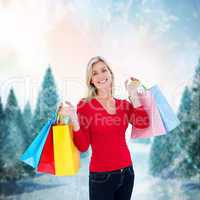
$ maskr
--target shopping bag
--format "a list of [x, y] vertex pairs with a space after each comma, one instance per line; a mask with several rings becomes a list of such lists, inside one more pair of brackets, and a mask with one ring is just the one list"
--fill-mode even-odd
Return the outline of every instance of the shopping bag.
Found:
[[55, 171], [55, 175], [60, 176], [74, 175], [79, 171], [80, 165], [80, 153], [77, 148], [73, 142], [73, 137], [72, 124], [68, 123], [70, 124], [55, 124], [52, 126], [53, 134], [53, 147], [54, 151]]
[[27, 149], [22, 155], [20, 158], [20, 160], [33, 167], [34, 168], [36, 168], [38, 165], [42, 151], [43, 148], [47, 137], [48, 135], [49, 130], [51, 126], [55, 121], [56, 120], [56, 116], [53, 114], [52, 118], [49, 119], [38, 134], [31, 144]]
[[157, 85], [156, 85], [151, 88], [152, 95], [154, 96], [156, 103], [157, 106], [159, 110], [162, 120], [167, 131], [168, 132], [169, 132], [176, 128], [180, 123], [180, 121], [171, 107], [168, 102], [164, 95], [163, 95], [161, 91]]
[[[53, 134], [52, 127], [51, 127], [48, 134], [47, 138], [42, 151], [40, 159], [38, 166], [37, 171], [38, 172], [46, 173], [55, 174], [55, 166], [54, 157], [53, 140]], [[57, 114], [56, 120], [56, 124], [61, 123], [65, 124], [66, 123], [70, 120], [68, 119], [70, 118], [66, 117], [65, 118], [57, 113], [56, 116]]]
[[166, 130], [165, 128], [155, 101], [154, 97], [153, 97], [151, 89], [146, 89], [145, 92], [137, 94], [139, 95], [139, 97], [140, 101], [147, 113], [149, 118], [150, 124], [149, 122], [149, 127], [142, 129], [137, 128], [133, 126], [132, 127], [131, 138], [146, 138], [166, 134]]
[[39, 163], [37, 168], [37, 172], [41, 172], [46, 173], [55, 174], [55, 168], [54, 159], [53, 142], [53, 136], [52, 127], [51, 127], [48, 134], [46, 141], [44, 145], [44, 147], [42, 151]]

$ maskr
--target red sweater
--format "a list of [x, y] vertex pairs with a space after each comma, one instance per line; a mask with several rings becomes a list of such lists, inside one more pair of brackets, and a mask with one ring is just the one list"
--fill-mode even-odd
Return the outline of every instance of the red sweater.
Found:
[[110, 171], [126, 167], [132, 164], [130, 153], [126, 143], [125, 134], [127, 128], [129, 123], [130, 123], [137, 128], [145, 128], [149, 126], [149, 119], [147, 114], [143, 106], [135, 108], [132, 105], [129, 101], [115, 98], [116, 107], [117, 111], [116, 114], [111, 114], [107, 112], [103, 106], [97, 99], [94, 98], [87, 102], [81, 99], [77, 105], [77, 113], [79, 121], [80, 127], [79, 131], [73, 131], [74, 135], [74, 142], [80, 152], [88, 151], [87, 150], [90, 144], [91, 145], [92, 153], [89, 170], [92, 172], [97, 172]]

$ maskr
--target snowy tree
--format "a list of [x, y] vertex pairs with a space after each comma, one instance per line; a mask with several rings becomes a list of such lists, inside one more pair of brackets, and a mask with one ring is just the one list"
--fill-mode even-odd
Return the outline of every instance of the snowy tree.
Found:
[[[5, 130], [4, 123], [5, 117], [3, 107], [1, 100], [1, 97], [0, 99], [0, 146], [2, 147], [4, 138], [5, 136], [4, 132]], [[3, 153], [2, 148], [0, 150], [0, 174], [2, 173], [3, 167], [2, 169], [3, 165], [2, 155]]]
[[[183, 122], [181, 127], [181, 131], [179, 135], [180, 139], [180, 145], [182, 149], [182, 158], [180, 163], [179, 161], [179, 166], [177, 167], [176, 172], [179, 176], [189, 177], [198, 175], [199, 177], [200, 171], [200, 155], [199, 151], [200, 147], [200, 114], [200, 59], [199, 62], [196, 68], [191, 88], [191, 93], [187, 95], [189, 95], [191, 100], [189, 104], [190, 110], [187, 114], [182, 114], [181, 109], [180, 111], [180, 115], [184, 116], [183, 118]], [[188, 106], [188, 102], [184, 101], [183, 102], [185, 107]]]
[[21, 155], [23, 144], [24, 146], [24, 140], [22, 136], [22, 131], [21, 133], [20, 127], [18, 123], [20, 121], [16, 120], [18, 119], [20, 110], [18, 106], [17, 100], [14, 93], [13, 89], [11, 89], [8, 97], [7, 102], [5, 109], [5, 132], [4, 130], [5, 135], [2, 146], [1, 151], [2, 149], [2, 154], [3, 168], [4, 174], [1, 176], [4, 176], [9, 179], [14, 178], [19, 178], [20, 175], [19, 171], [23, 170], [23, 168], [21, 164], [20, 166], [19, 160], [19, 156]]
[[199, 108], [200, 102], [199, 97], [200, 99], [200, 60], [195, 72], [193, 83], [191, 88], [186, 87], [184, 91], [181, 99], [181, 103], [178, 110], [178, 116], [181, 121], [181, 125], [177, 128], [173, 130], [171, 134], [164, 136], [155, 138], [152, 147], [150, 157], [150, 172], [154, 175], [169, 177], [186, 177], [199, 176], [200, 168], [200, 156], [199, 152], [200, 146], [200, 112]]
[[188, 151], [189, 141], [191, 141], [192, 134], [191, 129], [191, 120], [190, 116], [192, 100], [192, 93], [189, 87], [187, 86], [186, 86], [183, 93], [178, 111], [178, 116], [182, 123], [176, 131], [174, 131], [174, 135], [177, 138], [176, 143], [178, 151], [178, 153], [170, 164], [171, 164], [171, 168], [174, 172], [175, 177], [185, 177], [193, 175], [188, 172], [188, 168], [192, 168], [192, 165], [189, 159]]
[[181, 104], [179, 108], [178, 114], [178, 118], [182, 121], [183, 119], [187, 119], [187, 118], [189, 115], [189, 113], [191, 109], [191, 92], [188, 87], [189, 86], [186, 86], [181, 99]]
[[32, 114], [31, 107], [29, 102], [27, 102], [24, 108], [23, 113], [23, 118], [26, 128], [27, 132], [27, 136], [25, 137], [26, 139], [26, 145], [29, 145], [31, 142], [32, 137], [31, 139], [32, 133], [31, 134], [32, 129]]
[[[20, 173], [20, 177], [28, 176], [32, 176], [35, 175], [34, 170], [33, 168], [26, 164], [20, 161], [19, 158], [26, 149], [30, 144], [30, 138], [29, 136], [30, 132], [28, 132], [27, 125], [24, 119], [24, 117], [20, 110], [18, 110], [17, 115], [17, 117], [16, 122], [20, 132], [19, 135], [22, 137], [23, 143], [21, 146], [21, 148], [19, 150], [19, 156], [18, 155], [16, 159], [17, 159], [17, 165], [20, 170], [18, 170], [18, 173]], [[30, 120], [28, 117], [27, 120]], [[30, 122], [31, 124], [31, 121]]]
[[192, 106], [191, 111], [192, 115], [191, 116], [193, 120], [194, 121], [198, 121], [199, 123], [200, 119], [200, 59], [199, 57], [199, 61], [197, 66], [195, 70], [195, 73], [192, 85]]
[[[195, 70], [195, 72], [193, 80], [191, 89], [192, 91], [192, 97], [191, 108], [190, 112], [188, 116], [185, 120], [186, 121], [184, 129], [186, 136], [187, 134], [187, 139], [182, 143], [184, 151], [186, 154], [185, 158], [181, 164], [184, 166], [184, 172], [185, 176], [194, 176], [198, 175], [200, 178], [200, 152], [199, 154], [200, 146], [200, 60], [199, 58], [199, 62]], [[178, 170], [180, 171], [180, 167]]]
[[58, 101], [58, 97], [56, 85], [52, 74], [51, 68], [49, 67], [46, 72], [44, 78], [42, 85], [42, 88], [39, 93], [33, 119], [33, 133], [32, 140], [35, 136], [40, 130], [52, 113], [56, 111]]
[[154, 138], [152, 146], [150, 153], [149, 166], [150, 173], [155, 176], [160, 176], [166, 178], [173, 178], [174, 176], [174, 169], [172, 165], [170, 164], [173, 162], [177, 155], [179, 155], [180, 149], [178, 145], [177, 144], [177, 137], [176, 133], [177, 129], [174, 129], [174, 130], [166, 135], [158, 136]]
[[[151, 149], [150, 153], [149, 166], [150, 173], [155, 176], [158, 176], [166, 178], [173, 178], [177, 175], [175, 175], [175, 170], [177, 166], [177, 157], [183, 154], [180, 154], [181, 150], [182, 152], [180, 145], [180, 126], [179, 126], [173, 130], [165, 135], [157, 137], [154, 138]], [[183, 111], [178, 113], [178, 118], [181, 119], [188, 115], [190, 107], [191, 102], [190, 93], [188, 87], [186, 87], [183, 94], [181, 101], [182, 102], [180, 106], [179, 111]]]
[[1, 97], [0, 99], [0, 143], [1, 143], [4, 137], [4, 133], [3, 135], [4, 131], [4, 123], [5, 117], [3, 107], [1, 100]]
[[[0, 171], [1, 179], [5, 179], [14, 180], [19, 179], [25, 176], [28, 176], [33, 175], [33, 169], [22, 162], [19, 159], [23, 152], [25, 148], [26, 144], [26, 139], [28, 135], [26, 127], [23, 116], [17, 102], [17, 100], [13, 89], [11, 89], [7, 99], [7, 101], [4, 113], [3, 134], [3, 140], [1, 140], [1, 169]], [[1, 117], [0, 117], [1, 120], [3, 118]], [[1, 107], [0, 105], [0, 109], [1, 111]]]

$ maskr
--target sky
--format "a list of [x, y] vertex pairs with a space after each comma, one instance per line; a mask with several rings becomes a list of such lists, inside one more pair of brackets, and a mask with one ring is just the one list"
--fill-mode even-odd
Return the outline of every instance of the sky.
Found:
[[90, 58], [97, 55], [103, 56], [107, 60], [114, 72], [116, 88], [116, 95], [122, 98], [126, 98], [127, 94], [124, 87], [124, 82], [128, 77], [133, 76], [139, 79], [148, 88], [156, 84], [160, 87], [163, 93], [173, 108], [177, 110], [184, 87], [191, 84], [194, 70], [200, 56], [200, 0], [194, 0], [119, 0], [45, 0], [41, 1], [37, 0], [0, 0], [0, 95], [5, 106], [9, 90], [12, 86], [15, 90], [19, 105], [23, 108], [28, 100], [34, 108], [44, 74], [48, 66], [51, 66], [61, 98], [69, 100], [75, 105], [81, 97], [85, 96], [85, 75], [87, 63]]

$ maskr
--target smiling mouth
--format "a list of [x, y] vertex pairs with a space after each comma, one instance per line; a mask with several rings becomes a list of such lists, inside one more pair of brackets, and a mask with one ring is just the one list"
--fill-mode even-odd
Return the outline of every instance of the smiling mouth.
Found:
[[107, 78], [101, 81], [98, 81], [99, 84], [103, 84], [107, 82], [108, 79]]

